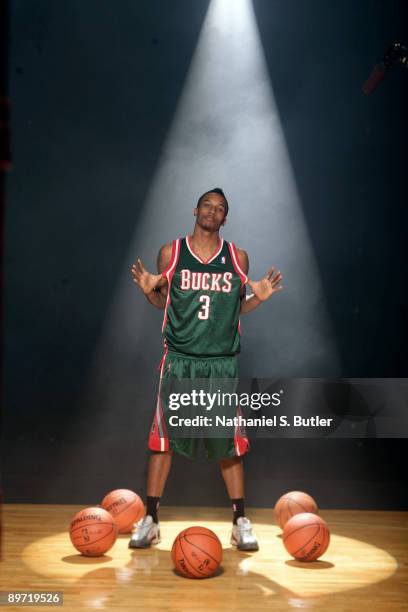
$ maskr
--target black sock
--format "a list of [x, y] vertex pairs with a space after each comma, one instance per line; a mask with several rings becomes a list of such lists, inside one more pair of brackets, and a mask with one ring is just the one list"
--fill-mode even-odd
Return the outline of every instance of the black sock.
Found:
[[237, 498], [235, 499], [231, 499], [233, 510], [233, 524], [236, 524], [238, 518], [245, 516], [244, 507], [244, 498]]
[[148, 496], [146, 498], [146, 515], [151, 515], [154, 523], [158, 523], [158, 510], [160, 499], [160, 497], [156, 497]]

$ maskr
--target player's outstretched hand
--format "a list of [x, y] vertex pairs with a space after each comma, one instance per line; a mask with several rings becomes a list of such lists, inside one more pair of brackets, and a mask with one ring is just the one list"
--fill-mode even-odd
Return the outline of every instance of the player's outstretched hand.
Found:
[[145, 269], [139, 257], [133, 265], [131, 269], [134, 282], [140, 287], [144, 294], [147, 294], [152, 292], [158, 284], [162, 277], [160, 274], [152, 274]]
[[253, 281], [250, 279], [248, 279], [248, 284], [257, 298], [262, 301], [269, 299], [273, 294], [283, 289], [283, 287], [280, 283], [282, 279], [280, 271], [275, 272], [275, 268], [271, 268], [268, 272], [265, 277], [258, 281]]

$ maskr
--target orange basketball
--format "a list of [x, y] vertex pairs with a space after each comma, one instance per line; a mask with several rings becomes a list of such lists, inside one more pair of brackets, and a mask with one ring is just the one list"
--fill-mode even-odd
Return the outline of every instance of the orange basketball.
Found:
[[297, 491], [292, 491], [281, 496], [277, 502], [274, 509], [275, 519], [279, 526], [283, 529], [287, 521], [293, 516], [299, 513], [309, 512], [310, 513], [318, 514], [318, 508], [314, 499], [309, 495], [303, 492]]
[[134, 523], [144, 516], [144, 505], [140, 497], [133, 491], [126, 489], [117, 489], [107, 494], [101, 502], [101, 506], [113, 516], [119, 531], [119, 533], [130, 533]]
[[176, 569], [182, 576], [190, 578], [206, 578], [213, 575], [217, 571], [222, 559], [222, 546], [220, 541], [216, 534], [207, 528], [199, 526], [194, 526], [186, 529], [180, 532], [174, 541], [171, 552], [172, 560]]
[[318, 515], [311, 513], [298, 513], [286, 522], [283, 532], [283, 542], [288, 552], [296, 559], [302, 561], [313, 561], [320, 557], [327, 550], [330, 539], [330, 533], [326, 522]]
[[117, 536], [117, 527], [111, 514], [99, 507], [89, 507], [77, 513], [73, 518], [70, 525], [70, 535], [71, 541], [75, 548], [85, 556], [100, 556], [107, 552], [115, 543]]

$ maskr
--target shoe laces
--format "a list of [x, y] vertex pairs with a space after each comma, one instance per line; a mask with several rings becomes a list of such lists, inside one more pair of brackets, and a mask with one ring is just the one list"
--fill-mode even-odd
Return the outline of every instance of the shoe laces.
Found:
[[134, 523], [132, 530], [132, 533], [134, 533], [139, 529], [137, 528], [142, 527], [144, 526], [143, 523], [145, 522], [146, 516], [145, 516], [140, 519], [139, 520], [138, 522]]
[[239, 528], [243, 531], [250, 533], [252, 532], [252, 525], [249, 519], [245, 519], [247, 520], [243, 521], [239, 524]]

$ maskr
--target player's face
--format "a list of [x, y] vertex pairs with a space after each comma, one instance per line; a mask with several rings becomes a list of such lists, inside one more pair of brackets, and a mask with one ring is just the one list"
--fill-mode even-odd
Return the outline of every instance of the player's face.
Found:
[[200, 203], [199, 207], [194, 209], [194, 213], [196, 217], [196, 222], [199, 226], [208, 231], [218, 231], [221, 226], [225, 224], [226, 211], [224, 198], [220, 195], [216, 193], [211, 193], [206, 195]]

